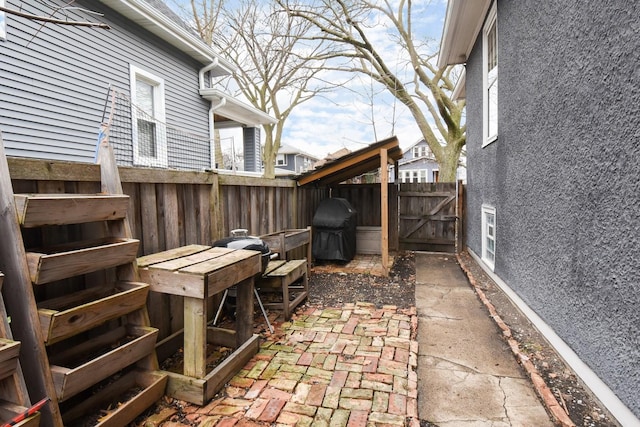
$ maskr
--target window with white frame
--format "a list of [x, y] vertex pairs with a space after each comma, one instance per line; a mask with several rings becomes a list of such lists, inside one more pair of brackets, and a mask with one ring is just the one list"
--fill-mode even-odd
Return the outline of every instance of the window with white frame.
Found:
[[164, 80], [135, 66], [130, 65], [130, 77], [132, 109], [132, 131], [134, 164], [146, 166], [167, 167], [168, 163], [167, 156], [167, 147], [165, 121], [165, 109]]
[[496, 211], [494, 207], [483, 205], [482, 208], [482, 253], [481, 258], [493, 271], [495, 264], [496, 242]]
[[437, 169], [433, 169], [431, 173], [432, 175], [432, 182], [436, 183], [439, 182], [439, 170]]
[[285, 154], [277, 154], [276, 159], [276, 165], [279, 166], [286, 166], [287, 164], [287, 158]]
[[427, 156], [427, 146], [423, 145], [419, 146], [415, 146], [413, 149], [413, 156], [414, 158], [425, 157]]
[[[5, 13], [4, 11], [0, 11], [0, 40], [2, 40], [6, 39], [6, 20]], [[3, 7], [5, 6], [4, 1], [5, 0], [0, 0], [0, 6]]]
[[498, 135], [498, 44], [497, 21], [497, 10], [495, 1], [486, 19], [483, 31], [483, 87], [484, 91], [483, 98], [483, 146], [488, 144], [496, 140]]

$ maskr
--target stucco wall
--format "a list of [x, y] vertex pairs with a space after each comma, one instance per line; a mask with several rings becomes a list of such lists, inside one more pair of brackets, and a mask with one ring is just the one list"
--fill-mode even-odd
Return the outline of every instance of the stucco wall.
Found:
[[480, 213], [482, 202], [495, 206], [497, 223], [495, 272], [522, 297], [599, 376], [639, 418], [640, 362], [640, 21], [640, 2], [613, 0], [594, 2], [529, 2], [501, 0], [498, 5], [499, 71], [499, 136], [497, 142], [481, 149], [482, 117], [482, 61], [480, 37], [467, 63], [468, 180], [467, 235], [469, 248], [480, 255], [481, 243]]

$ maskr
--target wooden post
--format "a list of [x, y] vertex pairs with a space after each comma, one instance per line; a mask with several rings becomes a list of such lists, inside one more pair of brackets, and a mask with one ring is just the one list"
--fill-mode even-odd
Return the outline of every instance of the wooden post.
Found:
[[12, 319], [11, 327], [15, 339], [22, 342], [22, 348], [20, 352], [20, 360], [31, 401], [37, 401], [48, 396], [52, 399], [41, 411], [41, 424], [48, 426], [63, 426], [43, 338], [35, 299], [26, 258], [22, 236], [17, 216], [12, 185], [1, 134], [0, 135], [0, 237], [0, 268], [5, 275], [4, 285], [4, 294], [8, 313]]
[[[220, 189], [219, 177], [218, 173], [213, 173], [213, 178], [211, 186], [211, 205], [210, 207], [211, 211], [210, 215], [211, 227], [211, 240], [212, 242], [223, 237], [223, 224], [222, 203]], [[206, 244], [212, 243], [210, 241]]]
[[380, 171], [381, 179], [381, 252], [382, 264], [385, 274], [388, 275], [390, 267], [389, 264], [389, 244], [388, 240], [389, 226], [388, 209], [389, 211], [388, 202], [388, 161], [387, 150], [383, 148], [380, 151], [381, 173]]

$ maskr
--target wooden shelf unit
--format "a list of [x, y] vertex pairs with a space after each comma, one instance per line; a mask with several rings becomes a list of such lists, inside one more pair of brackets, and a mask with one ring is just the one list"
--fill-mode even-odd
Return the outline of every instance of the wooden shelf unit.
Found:
[[[16, 416], [26, 411], [31, 404], [29, 398], [19, 362], [19, 354], [21, 343], [13, 340], [10, 329], [10, 324], [6, 312], [2, 295], [0, 293], [0, 424], [7, 423]], [[23, 427], [38, 427], [40, 423], [40, 413], [38, 412], [15, 425]], [[2, 289], [4, 279], [4, 275], [0, 271], [0, 289]]]
[[[97, 194], [14, 194], [0, 134], [0, 206], [18, 215], [0, 215], [0, 231], [7, 230], [7, 242], [0, 244], [0, 256], [8, 253], [11, 246], [18, 248], [8, 261], [17, 278], [12, 291], [22, 285], [12, 298], [16, 320], [33, 353], [25, 358], [25, 369], [32, 369], [25, 385], [38, 398], [43, 394], [51, 398], [47, 411], [43, 412], [43, 424], [61, 427], [80, 417], [85, 417], [104, 403], [118, 408], [109, 411], [107, 416], [96, 417], [95, 426], [120, 426], [129, 423], [161, 397], [167, 385], [167, 376], [159, 372], [155, 349], [158, 331], [150, 326], [146, 305], [150, 285], [139, 282], [136, 259], [139, 241], [132, 237], [127, 218], [129, 197], [123, 194], [112, 150], [104, 140], [100, 145], [99, 154], [101, 169], [102, 192]], [[36, 249], [25, 248], [25, 241], [41, 241], [41, 247]], [[77, 234], [81, 235], [81, 241], [72, 241]]]

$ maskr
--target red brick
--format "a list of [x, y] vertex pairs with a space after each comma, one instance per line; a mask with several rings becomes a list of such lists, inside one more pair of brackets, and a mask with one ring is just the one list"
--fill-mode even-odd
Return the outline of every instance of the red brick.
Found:
[[262, 413], [258, 418], [259, 421], [268, 422], [274, 422], [277, 418], [280, 412], [286, 403], [286, 400], [274, 399], [270, 399], [266, 406], [262, 412]]
[[309, 366], [310, 366], [313, 359], [314, 353], [304, 352], [300, 357], [297, 362], [298, 365]]
[[348, 422], [347, 427], [366, 427], [369, 411], [351, 410]]
[[394, 393], [389, 394], [389, 407], [388, 409], [390, 414], [405, 415], [406, 413], [406, 396]]
[[322, 404], [327, 386], [323, 384], [313, 384], [310, 389], [309, 393], [305, 402], [307, 405], [318, 406], [322, 406]]
[[228, 417], [221, 420], [220, 420], [216, 426], [217, 427], [231, 427], [235, 426], [238, 421], [238, 419], [236, 418], [230, 418]]
[[378, 363], [378, 359], [377, 357], [373, 357], [367, 356], [363, 364], [363, 370], [362, 368], [363, 373], [375, 373], [377, 369]]
[[348, 371], [334, 371], [332, 377], [331, 381], [329, 385], [333, 387], [344, 387], [348, 375]]
[[292, 394], [278, 389], [272, 388], [265, 388], [262, 392], [260, 396], [261, 398], [270, 399], [278, 399], [287, 401], [291, 398]]
[[246, 393], [244, 397], [247, 399], [253, 399], [257, 398], [268, 382], [267, 380], [257, 380]]
[[363, 374], [363, 379], [368, 381], [385, 383], [388, 384], [393, 384], [393, 375], [389, 374], [379, 373], [367, 373]]
[[353, 333], [359, 322], [359, 318], [355, 317], [351, 317], [344, 325], [343, 330], [342, 328], [342, 333], [347, 334], [353, 334]]
[[396, 361], [406, 363], [408, 364], [409, 360], [409, 351], [404, 349], [398, 348], [396, 348], [394, 359]]
[[268, 402], [269, 402], [268, 399], [256, 399], [256, 400], [248, 410], [245, 414], [245, 417], [249, 418], [256, 419], [261, 415], [265, 408]]
[[249, 420], [243, 418], [239, 420], [235, 427], [263, 427], [264, 425], [260, 423], [260, 424], [253, 421]]
[[393, 347], [387, 346], [389, 347], [384, 347], [382, 350], [381, 358], [387, 360], [393, 360], [395, 351], [395, 348]]

